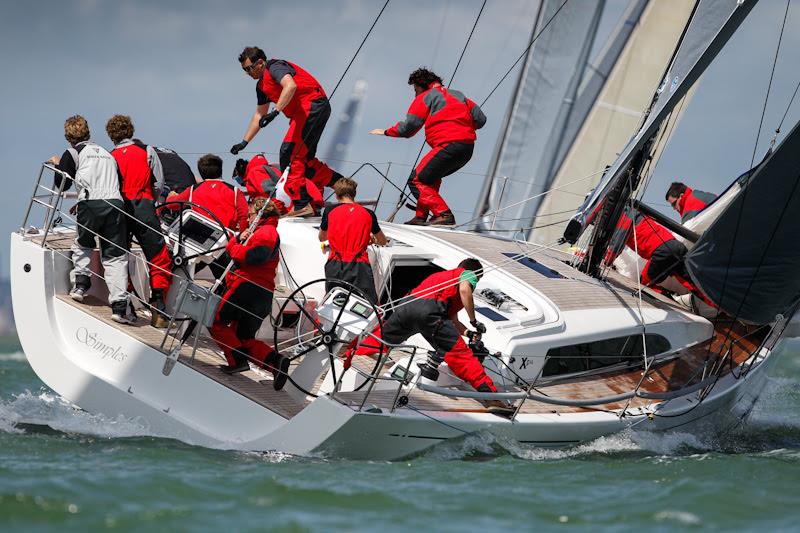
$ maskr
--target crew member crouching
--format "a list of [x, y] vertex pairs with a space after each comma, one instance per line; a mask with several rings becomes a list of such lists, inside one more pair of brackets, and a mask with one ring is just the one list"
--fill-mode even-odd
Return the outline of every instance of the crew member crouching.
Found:
[[130, 117], [122, 115], [113, 115], [106, 124], [107, 134], [115, 146], [111, 154], [117, 162], [121, 178], [123, 198], [127, 215], [128, 243], [135, 237], [141, 248], [148, 266], [151, 292], [149, 302], [151, 306], [151, 326], [162, 328], [167, 326], [168, 320], [165, 314], [165, 301], [171, 282], [171, 260], [156, 212], [154, 203], [163, 185], [163, 174], [159, 159], [153, 148], [145, 145], [137, 139], [132, 139], [135, 130]]
[[251, 223], [256, 217], [260, 218], [251, 236], [249, 228], [240, 234], [238, 240], [231, 240], [226, 248], [236, 266], [226, 277], [226, 289], [210, 332], [212, 337], [224, 352], [228, 365], [220, 368], [228, 374], [249, 370], [248, 361], [271, 371], [274, 376], [273, 386], [277, 390], [282, 389], [288, 376], [289, 359], [278, 354], [271, 346], [254, 338], [262, 323], [271, 311], [276, 272], [280, 255], [279, 249], [280, 241], [277, 230], [278, 212], [275, 206], [262, 197], [252, 203], [249, 210], [249, 219]]
[[372, 270], [367, 253], [367, 248], [371, 242], [383, 247], [386, 243], [386, 238], [379, 225], [375, 213], [355, 202], [357, 183], [349, 178], [341, 178], [332, 186], [339, 204], [325, 210], [322, 216], [319, 232], [319, 241], [329, 241], [330, 249], [329, 257], [325, 266], [326, 284], [326, 292], [341, 284], [337, 281], [344, 281], [360, 289], [373, 304], [378, 302]]
[[[382, 333], [378, 327], [372, 334], [390, 344], [399, 344], [419, 332], [436, 352], [439, 360], [444, 360], [455, 375], [471, 385], [479, 392], [497, 392], [496, 387], [485, 372], [483, 366], [464, 341], [461, 335], [467, 332], [467, 327], [458, 320], [457, 315], [462, 308], [466, 311], [472, 325], [478, 333], [485, 333], [485, 326], [475, 318], [473, 292], [482, 275], [482, 265], [476, 258], [463, 259], [456, 269], [431, 274], [399, 302], [394, 312], [384, 324]], [[378, 347], [367, 339], [356, 351], [356, 355], [368, 355], [378, 352]], [[489, 401], [489, 405], [497, 407], [507, 407], [503, 402]]]
[[659, 291], [657, 285], [663, 282], [667, 277], [672, 276], [689, 291], [710, 305], [715, 307], [691, 281], [684, 261], [687, 250], [686, 246], [675, 238], [669, 230], [654, 220], [629, 207], [621, 215], [612, 240], [612, 246], [606, 257], [606, 264], [611, 264], [626, 245], [647, 261], [640, 274], [641, 284]]
[[[295, 208], [293, 202], [285, 187], [286, 180], [282, 179], [282, 174], [280, 170], [269, 162], [263, 154], [258, 154], [249, 160], [239, 158], [236, 163], [233, 174], [233, 178], [239, 185], [244, 186], [250, 199], [261, 197], [271, 197], [282, 216]], [[324, 207], [324, 200], [321, 192], [310, 179], [306, 178], [306, 190], [311, 200], [311, 204], [318, 211]]]

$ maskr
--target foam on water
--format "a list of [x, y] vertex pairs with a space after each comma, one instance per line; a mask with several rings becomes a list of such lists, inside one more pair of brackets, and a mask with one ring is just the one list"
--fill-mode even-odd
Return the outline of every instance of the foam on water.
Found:
[[0, 353], [0, 362], [8, 361], [21, 362], [26, 361], [26, 357], [23, 351], [17, 351], [19, 352], [7, 353]]
[[36, 393], [28, 391], [13, 397], [10, 401], [0, 401], [0, 431], [11, 433], [24, 432], [18, 425], [27, 424], [45, 426], [67, 433], [77, 433], [109, 438], [143, 436], [153, 436], [146, 423], [140, 420], [131, 419], [120, 416], [114, 418], [91, 414], [81, 410], [53, 392], [43, 391]]

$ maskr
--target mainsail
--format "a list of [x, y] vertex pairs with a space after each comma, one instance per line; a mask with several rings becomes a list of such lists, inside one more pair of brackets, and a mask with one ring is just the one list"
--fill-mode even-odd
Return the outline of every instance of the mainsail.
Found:
[[[568, 2], [564, 4], [563, 0], [542, 0], [533, 33], [541, 34], [535, 44], [527, 53], [494, 156], [476, 210], [477, 217], [496, 210], [512, 198], [517, 200], [534, 196], [547, 188], [548, 180], [538, 180], [530, 177], [543, 169], [549, 169], [558, 153], [559, 144], [553, 141], [554, 132], [563, 131], [575, 100], [578, 87], [586, 66], [605, 2]], [[518, 220], [531, 220], [536, 209], [535, 203], [525, 202], [514, 208], [504, 210], [501, 218], [483, 226], [493, 225], [493, 229], [507, 229], [519, 227]], [[541, 30], [552, 19], [547, 29]]]
[[[574, 243], [580, 237], [599, 208], [605, 202], [605, 209], [617, 211], [603, 222], [607, 231], [609, 224], [615, 224], [621, 204], [631, 192], [619, 193], [624, 181], [634, 181], [638, 178], [643, 162], [647, 159], [653, 138], [664, 121], [677, 103], [697, 80], [754, 6], [757, 0], [699, 0], [662, 83], [657, 92], [643, 126], [629, 142], [615, 162], [606, 173], [602, 181], [570, 221], [563, 235], [567, 242]], [[586, 271], [593, 271], [608, 242], [598, 242], [594, 253], [587, 254]], [[609, 202], [607, 197], [612, 190], [618, 195]], [[608, 230], [604, 239], [611, 238]]]
[[703, 235], [687, 256], [686, 264], [693, 279], [703, 292], [725, 312], [741, 320], [758, 324], [766, 324], [775, 320], [777, 315], [792, 310], [800, 297], [800, 249], [797, 245], [800, 226], [800, 122], [770, 155], [757, 167], [736, 197]]

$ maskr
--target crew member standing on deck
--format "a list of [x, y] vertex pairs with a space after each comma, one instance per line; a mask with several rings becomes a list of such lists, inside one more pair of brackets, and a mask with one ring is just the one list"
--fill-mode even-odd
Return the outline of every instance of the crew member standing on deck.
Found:
[[[441, 77], [424, 68], [420, 68], [410, 74], [408, 84], [413, 86], [416, 96], [407, 113], [406, 119], [386, 130], [374, 129], [370, 134], [410, 138], [424, 126], [426, 139], [432, 150], [425, 155], [409, 177], [409, 187], [417, 202], [415, 217], [405, 223], [415, 225], [452, 225], [456, 223], [453, 213], [439, 193], [442, 178], [452, 174], [462, 168], [472, 157], [477, 130], [485, 126], [486, 118], [480, 107], [460, 92], [443, 87]], [[428, 220], [429, 212], [433, 217]]]
[[167, 327], [168, 321], [165, 312], [165, 301], [171, 282], [171, 260], [164, 237], [160, 232], [160, 222], [155, 209], [155, 200], [158, 196], [163, 184], [163, 174], [159, 159], [153, 148], [133, 139], [134, 127], [129, 116], [122, 115], [113, 115], [106, 124], [107, 134], [115, 146], [111, 153], [117, 163], [122, 181], [122, 194], [127, 215], [128, 244], [134, 236], [141, 248], [148, 265], [150, 282], [151, 325], [160, 328]]
[[332, 186], [339, 204], [325, 210], [320, 224], [319, 241], [329, 241], [330, 253], [325, 267], [326, 283], [326, 292], [339, 285], [338, 281], [344, 281], [360, 289], [373, 304], [378, 302], [372, 270], [366, 248], [372, 243], [382, 246], [386, 245], [386, 238], [379, 225], [375, 213], [355, 202], [357, 183], [349, 178], [341, 178]]
[[126, 219], [120, 187], [118, 168], [115, 159], [103, 148], [90, 140], [89, 125], [83, 116], [75, 115], [67, 119], [64, 126], [65, 137], [70, 146], [61, 157], [54, 156], [49, 161], [69, 177], [55, 172], [55, 187], [62, 187], [62, 179], [66, 179], [62, 190], [68, 190], [74, 181], [78, 195], [78, 201], [70, 213], [74, 213], [77, 226], [77, 236], [71, 250], [73, 266], [70, 276], [73, 286], [69, 294], [74, 301], [83, 302], [92, 284], [90, 267], [92, 255], [99, 239], [104, 276], [109, 293], [108, 299], [112, 310], [112, 320], [128, 325], [133, 322], [128, 314], [128, 265]]
[[716, 199], [716, 195], [709, 193], [693, 189], [681, 182], [673, 182], [668, 189], [665, 195], [666, 200], [681, 217], [681, 223], [685, 223], [693, 218], [702, 211], [705, 207]]
[[222, 298], [215, 320], [210, 329], [210, 334], [223, 351], [229, 365], [221, 368], [225, 373], [236, 373], [249, 370], [249, 361], [272, 372], [274, 377], [273, 387], [277, 390], [283, 388], [288, 375], [289, 359], [280, 355], [270, 346], [255, 337], [264, 320], [271, 312], [276, 272], [280, 255], [280, 239], [277, 231], [278, 213], [276, 207], [264, 198], [258, 198], [250, 205], [248, 216], [250, 221], [259, 220], [251, 236], [249, 228], [228, 243], [227, 249], [236, 266], [226, 277], [226, 291]]
[[[295, 205], [289, 216], [313, 216], [316, 212], [306, 186], [305, 178], [312, 180], [320, 192], [343, 176], [315, 158], [318, 144], [331, 112], [329, 101], [322, 87], [312, 75], [294, 63], [278, 59], [267, 59], [264, 51], [257, 47], [246, 47], [238, 58], [243, 70], [256, 81], [257, 106], [242, 141], [231, 148], [231, 153], [235, 155], [245, 148], [249, 142], [281, 112], [290, 120], [289, 129], [280, 148], [280, 171], [290, 168], [285, 189]], [[276, 103], [273, 111], [268, 110], [269, 102]]]

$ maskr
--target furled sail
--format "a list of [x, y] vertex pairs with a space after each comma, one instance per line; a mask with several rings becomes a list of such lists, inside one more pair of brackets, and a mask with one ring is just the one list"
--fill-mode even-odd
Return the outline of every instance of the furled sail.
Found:
[[[558, 151], [558, 145], [551, 142], [554, 132], [562, 131], [567, 120], [589, 56], [605, 2], [568, 2], [564, 4], [563, 0], [542, 0], [533, 33], [537, 35], [548, 21], [553, 20], [526, 55], [521, 72], [489, 170], [488, 176], [476, 208], [476, 215], [481, 216], [515, 200], [534, 196], [547, 188], [549, 182], [530, 177], [541, 168], [548, 168]], [[496, 230], [519, 227], [518, 220], [531, 220], [537, 206], [527, 202], [516, 207], [504, 210], [502, 218], [483, 224], [484, 230], [491, 224]]]
[[800, 299], [800, 249], [797, 245], [800, 232], [800, 129], [800, 122], [770, 155], [755, 170], [734, 199], [701, 237], [687, 257], [686, 264], [693, 279], [703, 292], [725, 312], [746, 322], [765, 324], [772, 322], [778, 314], [786, 314]]
[[565, 240], [572, 243], [577, 241], [608, 194], [627, 178], [629, 169], [639, 167], [647, 156], [645, 152], [662, 123], [680, 100], [697, 80], [748, 14], [758, 0], [699, 0], [662, 83], [654, 97], [650, 111], [638, 132], [628, 143], [595, 190], [578, 210], [569, 223], [564, 233]]

